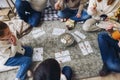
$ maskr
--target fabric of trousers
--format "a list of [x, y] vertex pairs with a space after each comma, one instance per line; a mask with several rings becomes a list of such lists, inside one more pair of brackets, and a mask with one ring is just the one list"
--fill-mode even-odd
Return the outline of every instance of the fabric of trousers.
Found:
[[24, 0], [25, 1], [20, 0], [16, 0], [15, 3], [16, 9], [19, 16], [19, 17], [27, 23], [34, 27], [38, 26], [41, 19], [41, 12], [36, 11], [33, 9], [32, 8], [29, 2], [28, 2]]
[[100, 51], [102, 58], [104, 64], [106, 64], [109, 70], [115, 72], [120, 72], [120, 56], [119, 58], [120, 47], [118, 45], [118, 41], [113, 39], [109, 36], [107, 32], [101, 32], [100, 34], [99, 32], [98, 38], [98, 42], [100, 50]]
[[58, 11], [58, 15], [57, 13], [58, 17], [63, 18], [69, 18], [76, 21], [76, 22], [80, 21], [84, 21], [90, 18], [91, 16], [87, 14], [87, 11], [86, 10], [82, 10], [81, 15], [81, 17], [79, 18], [76, 17], [76, 15], [78, 11], [78, 9], [76, 10], [72, 10], [68, 8], [63, 9], [65, 10]]
[[13, 57], [9, 58], [5, 64], [7, 66], [20, 66], [16, 76], [16, 78], [19, 78], [21, 80], [25, 80], [27, 71], [29, 68], [32, 62], [32, 58], [33, 50], [32, 48], [28, 46], [24, 46], [23, 48], [25, 49], [25, 54], [23, 55], [19, 53], [18, 53]]
[[64, 66], [62, 70], [62, 73], [66, 76], [67, 80], [71, 80], [73, 72], [72, 71], [71, 67], [67, 66]]

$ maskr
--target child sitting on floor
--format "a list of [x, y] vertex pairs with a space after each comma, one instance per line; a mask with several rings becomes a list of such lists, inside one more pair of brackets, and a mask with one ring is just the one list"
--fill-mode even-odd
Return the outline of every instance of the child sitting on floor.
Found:
[[20, 67], [16, 76], [16, 79], [14, 80], [25, 80], [27, 71], [28, 71], [28, 69], [30, 66], [32, 62], [32, 55], [33, 51], [31, 47], [26, 46], [22, 46], [20, 42], [17, 38], [16, 35], [16, 31], [18, 31], [14, 29], [16, 28], [10, 27], [5, 23], [1, 21], [0, 22], [0, 65], [13, 66], [20, 66]]
[[84, 21], [88, 19], [89, 17], [90, 19], [90, 15], [88, 15], [86, 11], [84, 9], [85, 0], [58, 0], [55, 5], [55, 9], [60, 11], [58, 11], [58, 16], [61, 18], [66, 19], [64, 18], [68, 19], [66, 23], [66, 27], [68, 27], [68, 29], [73, 29], [75, 26], [75, 22], [82, 21]]

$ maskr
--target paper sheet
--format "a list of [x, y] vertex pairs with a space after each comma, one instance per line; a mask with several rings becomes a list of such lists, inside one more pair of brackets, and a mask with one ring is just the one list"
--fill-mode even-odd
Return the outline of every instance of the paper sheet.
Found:
[[45, 31], [40, 29], [39, 29], [32, 31], [32, 34], [34, 38], [37, 38], [45, 34]]
[[58, 62], [61, 63], [72, 61], [71, 60], [70, 54], [68, 50], [64, 50], [66, 51], [63, 51], [55, 53], [55, 57]]
[[33, 61], [43, 61], [43, 48], [34, 48], [33, 51], [33, 58], [32, 56]]
[[82, 39], [85, 39], [86, 37], [84, 34], [78, 31], [73, 32]]
[[65, 29], [55, 28], [54, 27], [52, 34], [53, 35], [61, 35], [61, 34], [65, 33]]

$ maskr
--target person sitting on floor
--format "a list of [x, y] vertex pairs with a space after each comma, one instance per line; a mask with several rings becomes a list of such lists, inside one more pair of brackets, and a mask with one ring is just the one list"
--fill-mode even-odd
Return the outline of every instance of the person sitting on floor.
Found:
[[22, 31], [24, 32], [20, 34], [23, 34], [25, 32], [29, 31], [30, 32], [32, 28], [38, 26], [40, 22], [42, 13], [42, 10], [46, 7], [47, 1], [48, 0], [16, 0], [15, 3], [16, 9], [19, 16], [19, 17], [27, 23], [30, 24], [30, 27], [24, 31]]
[[64, 66], [62, 70], [62, 72], [59, 64], [55, 59], [49, 58], [51, 59], [47, 59], [45, 60], [41, 63], [39, 65], [36, 69], [34, 73], [33, 80], [71, 80], [72, 76], [72, 71], [71, 67], [67, 66]]
[[16, 79], [14, 80], [25, 80], [27, 72], [32, 62], [32, 58], [33, 50], [31, 47], [27, 46], [22, 46], [20, 42], [17, 38], [16, 36], [16, 32], [15, 28], [11, 27], [10, 27], [5, 23], [1, 21], [0, 22], [0, 65], [11, 66], [20, 66], [16, 76]]
[[[89, 0], [88, 10], [87, 8], [87, 10], [88, 14], [92, 16], [93, 17], [87, 20], [86, 21], [83, 25], [83, 30], [86, 31], [100, 31], [101, 29], [105, 29], [108, 25], [109, 27], [109, 20], [108, 21], [104, 20], [106, 21], [100, 20], [100, 16], [104, 14], [105, 15], [109, 18], [108, 19], [110, 19], [115, 16], [117, 15], [115, 14], [119, 8], [120, 6], [120, 0]], [[99, 24], [95, 24], [98, 23], [99, 22]]]
[[[98, 34], [98, 42], [100, 50], [101, 56], [102, 56], [103, 66], [99, 73], [101, 77], [102, 76], [106, 76], [112, 72], [115, 72], [120, 73], [120, 55], [119, 57], [120, 49], [120, 31], [116, 30], [113, 30], [113, 27], [117, 26], [115, 25], [111, 25], [106, 28], [106, 29], [109, 33], [105, 32], [102, 32]], [[109, 32], [111, 35], [110, 37]]]
[[69, 19], [65, 21], [68, 21], [66, 23], [66, 27], [68, 27], [68, 29], [73, 29], [75, 26], [75, 22], [82, 21], [84, 21], [90, 18], [90, 14], [89, 16], [86, 11], [84, 9], [84, 4], [87, 2], [84, 0], [58, 0], [55, 4], [55, 9], [58, 10], [59, 10], [57, 15], [59, 15], [57, 16], [63, 19], [63, 20], [67, 19]]

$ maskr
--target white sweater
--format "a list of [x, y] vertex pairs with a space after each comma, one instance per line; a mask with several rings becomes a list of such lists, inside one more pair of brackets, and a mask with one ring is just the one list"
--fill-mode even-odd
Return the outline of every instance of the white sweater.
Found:
[[33, 9], [40, 12], [45, 8], [47, 4], [47, 0], [27, 0], [31, 5]]
[[[9, 43], [9, 41], [0, 41], [0, 65], [4, 65], [5, 63], [8, 59], [9, 58], [15, 56], [16, 52], [18, 52], [22, 54], [24, 54], [25, 51], [24, 48], [23, 49], [20, 42], [17, 38], [17, 36], [16, 38], [17, 40], [16, 44], [18, 45], [14, 46], [13, 44]], [[9, 27], [11, 31], [13, 34], [14, 35], [16, 36], [16, 30], [17, 31], [14, 27], [15, 26], [10, 26], [12, 27]]]
[[[115, 2], [111, 5], [107, 5], [107, 1], [109, 0], [102, 0], [101, 2], [97, 2], [97, 0], [89, 0], [89, 4], [88, 9], [87, 11], [90, 16], [91, 14], [94, 19], [98, 19], [101, 17], [98, 17], [102, 14], [105, 14], [109, 17], [113, 17], [114, 15], [114, 14], [120, 6], [120, 0], [115, 0]], [[94, 5], [95, 3], [97, 5], [96, 10], [97, 8], [97, 13], [95, 14], [93, 13], [95, 12], [91, 11], [91, 9]]]

